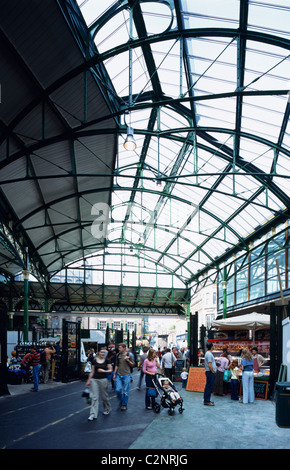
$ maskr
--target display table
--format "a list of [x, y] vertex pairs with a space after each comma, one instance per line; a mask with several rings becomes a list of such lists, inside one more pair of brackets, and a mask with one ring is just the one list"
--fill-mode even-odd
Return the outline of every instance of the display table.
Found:
[[[205, 371], [204, 367], [190, 367], [188, 377], [186, 389], [188, 391], [192, 391], [203, 392], [206, 384], [206, 378]], [[266, 375], [258, 373], [254, 373], [254, 381], [255, 397], [256, 399], [265, 400], [268, 398], [269, 374], [267, 373]], [[242, 371], [238, 375], [240, 380], [239, 395], [242, 396]], [[230, 394], [230, 382], [228, 382], [228, 388], [227, 390]]]

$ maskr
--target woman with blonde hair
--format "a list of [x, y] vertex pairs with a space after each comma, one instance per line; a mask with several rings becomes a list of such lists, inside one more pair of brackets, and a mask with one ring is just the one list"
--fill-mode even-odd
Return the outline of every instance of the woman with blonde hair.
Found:
[[254, 387], [254, 371], [253, 369], [254, 361], [250, 352], [249, 349], [243, 349], [241, 356], [242, 358], [240, 367], [242, 371], [243, 398], [243, 403], [253, 403], [255, 398]]
[[153, 381], [155, 382], [156, 378], [157, 369], [159, 365], [157, 354], [154, 349], [150, 349], [146, 358], [143, 363], [143, 371], [145, 375], [146, 389], [145, 401], [145, 405], [147, 410], [152, 410], [155, 405], [155, 399], [157, 395], [157, 392], [154, 386]]

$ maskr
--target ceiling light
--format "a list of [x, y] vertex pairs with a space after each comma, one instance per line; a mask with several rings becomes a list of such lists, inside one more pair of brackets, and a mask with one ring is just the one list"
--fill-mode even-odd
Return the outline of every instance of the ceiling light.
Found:
[[126, 139], [124, 143], [124, 148], [127, 150], [135, 150], [137, 146], [136, 142], [134, 138], [134, 132], [132, 127], [128, 126], [127, 129], [127, 135]]

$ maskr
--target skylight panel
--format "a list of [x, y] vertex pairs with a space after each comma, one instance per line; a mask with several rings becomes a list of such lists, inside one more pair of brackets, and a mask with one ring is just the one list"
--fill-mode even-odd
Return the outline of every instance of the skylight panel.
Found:
[[160, 3], [152, 2], [149, 1], [148, 3], [142, 3], [141, 8], [146, 28], [146, 30], [149, 35], [154, 34], [159, 34], [167, 30], [170, 25], [172, 21], [172, 12], [168, 5]]
[[286, 4], [279, 0], [278, 4], [272, 1], [269, 3], [266, 1], [260, 2], [256, 2], [250, 1], [249, 6], [248, 23], [250, 29], [266, 32], [269, 34], [273, 34], [277, 35], [281, 37], [285, 37], [289, 39], [290, 35], [289, 29], [290, 19], [289, 2], [286, 2]]
[[129, 41], [129, 14], [125, 9], [122, 12], [112, 17], [109, 22], [105, 23], [98, 31], [94, 38], [95, 44], [99, 53], [102, 53]]
[[104, 12], [112, 6], [115, 2], [115, 0], [77, 0], [77, 3], [87, 24], [89, 25], [91, 24], [100, 17], [101, 17]]

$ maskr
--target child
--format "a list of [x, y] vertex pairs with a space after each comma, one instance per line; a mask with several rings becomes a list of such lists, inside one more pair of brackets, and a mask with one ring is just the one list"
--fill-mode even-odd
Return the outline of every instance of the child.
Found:
[[186, 368], [183, 368], [181, 375], [180, 374], [182, 381], [182, 388], [186, 388], [187, 381], [188, 375], [188, 371], [187, 373]]
[[229, 368], [231, 372], [231, 399], [236, 401], [239, 400], [238, 389], [238, 384], [239, 382], [237, 374], [238, 370], [239, 370], [238, 365], [238, 360], [234, 359], [231, 363], [229, 367]]
[[181, 399], [180, 395], [171, 387], [168, 380], [164, 380], [162, 385], [163, 387], [169, 395], [172, 400], [175, 401]]

